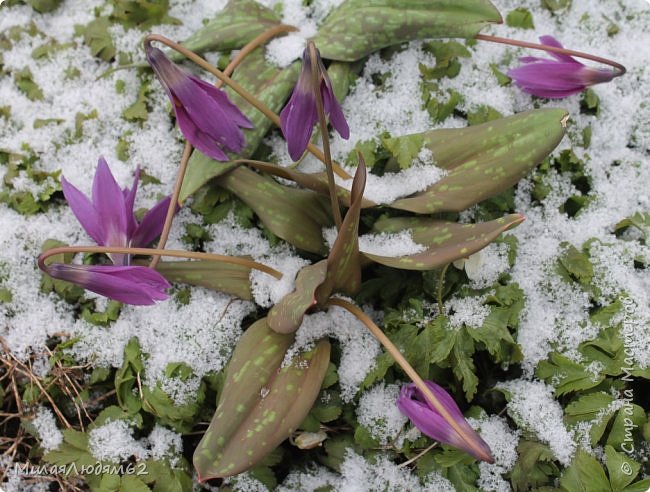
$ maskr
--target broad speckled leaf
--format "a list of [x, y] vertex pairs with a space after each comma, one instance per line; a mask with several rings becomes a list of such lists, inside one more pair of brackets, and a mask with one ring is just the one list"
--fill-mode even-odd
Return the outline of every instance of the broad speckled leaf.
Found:
[[[212, 51], [227, 51], [240, 48], [264, 31], [281, 23], [276, 13], [253, 0], [230, 0], [224, 8], [213, 19], [183, 42], [183, 46], [197, 53], [202, 53]], [[183, 59], [182, 55], [175, 54], [171, 57], [177, 61]]]
[[[248, 167], [249, 166], [272, 175], [291, 180], [303, 187], [329, 197], [329, 190], [326, 172], [312, 173], [304, 173], [288, 167], [283, 167], [275, 164], [258, 161], [247, 163]], [[336, 190], [339, 201], [344, 206], [349, 207], [351, 202], [350, 195], [350, 191], [340, 186], [336, 185]], [[361, 197], [361, 208], [368, 208], [376, 206], [377, 204], [365, 198]]]
[[323, 339], [314, 350], [296, 357], [289, 366], [281, 367], [285, 352], [294, 340], [293, 334], [278, 334], [268, 327], [266, 318], [258, 321], [247, 330], [240, 340], [227, 367], [225, 385], [219, 399], [218, 407], [210, 425], [194, 453], [194, 463], [200, 481], [237, 474], [253, 466], [282, 442], [297, 428], [308, 413], [319, 391], [329, 363], [330, 344]]
[[306, 266], [299, 271], [296, 277], [295, 284], [295, 290], [283, 298], [275, 305], [271, 308], [267, 319], [269, 327], [276, 332], [285, 334], [289, 333], [293, 333], [300, 327], [305, 313], [317, 303], [315, 291], [325, 280], [327, 276], [327, 269], [328, 265], [327, 260], [322, 260], [315, 264]]
[[423, 214], [428, 214], [440, 211], [461, 211], [510, 187], [522, 178], [557, 146], [564, 136], [567, 113], [564, 109], [538, 109], [462, 129], [451, 129], [433, 130], [424, 134], [424, 145], [433, 152], [434, 161], [438, 167], [451, 170], [448, 175], [423, 191], [412, 196], [395, 201], [391, 207]]
[[328, 16], [314, 39], [323, 57], [328, 59], [352, 62], [360, 59], [379, 49], [411, 40], [439, 37], [451, 37], [470, 38], [474, 36], [487, 24], [501, 22], [501, 17], [497, 9], [487, 0], [347, 0]]
[[358, 293], [361, 282], [361, 264], [360, 260], [358, 238], [361, 204], [366, 182], [366, 169], [364, 159], [359, 154], [359, 163], [354, 177], [350, 195], [352, 201], [327, 259], [327, 277], [325, 281], [316, 291], [316, 296], [319, 304], [324, 304], [333, 292], [339, 292], [353, 297]]
[[269, 177], [262, 176], [244, 167], [239, 167], [216, 180], [219, 184], [236, 195], [254, 211], [267, 228], [277, 236], [285, 240], [296, 247], [312, 253], [325, 254], [327, 250], [322, 235], [322, 228], [332, 226], [332, 219], [328, 198], [311, 191], [293, 188], [279, 184]]
[[[234, 72], [233, 79], [241, 85], [274, 112], [279, 112], [289, 96], [298, 77], [300, 64], [296, 62], [283, 69], [279, 69], [265, 60], [261, 47], [251, 53]], [[219, 176], [231, 169], [234, 165], [229, 162], [218, 162], [195, 150], [190, 159], [179, 198], [181, 203], [212, 178]], [[272, 125], [271, 121], [259, 111], [230, 90], [226, 89], [233, 103], [237, 105], [253, 124], [253, 129], [243, 131], [248, 145], [236, 156], [230, 153], [233, 159], [240, 158], [248, 158], [253, 154]]]
[[415, 242], [428, 247], [426, 251], [412, 255], [397, 257], [389, 257], [365, 253], [360, 253], [365, 257], [375, 262], [391, 267], [410, 270], [429, 270], [452, 262], [456, 260], [470, 255], [485, 247], [501, 233], [521, 223], [525, 218], [518, 214], [511, 214], [502, 218], [483, 223], [473, 224], [460, 224], [452, 222], [445, 222], [423, 217], [388, 218], [378, 220], [373, 227], [376, 232], [386, 232], [393, 233], [408, 229], [412, 231], [412, 237]]
[[155, 269], [171, 282], [179, 282], [203, 287], [233, 295], [245, 300], [253, 300], [251, 291], [250, 278], [251, 269], [242, 265], [221, 262], [201, 260], [197, 261], [160, 261]]

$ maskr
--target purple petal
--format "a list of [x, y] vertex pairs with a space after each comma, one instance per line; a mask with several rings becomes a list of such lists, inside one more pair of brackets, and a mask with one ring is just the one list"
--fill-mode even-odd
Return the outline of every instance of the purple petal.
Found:
[[197, 149], [204, 154], [216, 160], [228, 162], [229, 158], [210, 136], [200, 130], [196, 125], [187, 112], [181, 105], [175, 108], [177, 121], [181, 131], [187, 140]]
[[323, 99], [323, 103], [325, 111], [329, 116], [330, 123], [338, 132], [343, 139], [348, 139], [350, 133], [348, 124], [344, 116], [340, 105], [333, 92], [329, 79], [324, 78], [321, 84], [321, 92]]
[[63, 193], [72, 211], [84, 229], [93, 240], [98, 244], [104, 244], [105, 236], [100, 220], [91, 201], [81, 192], [64, 178], [61, 181]]
[[579, 87], [584, 88], [588, 83], [587, 78], [588, 74], [584, 66], [569, 63], [551, 62], [545, 63], [536, 63], [524, 65], [508, 71], [507, 75], [516, 81], [516, 83], [523, 86], [544, 88], [558, 90], [570, 90]]
[[[549, 46], [560, 48], [564, 48], [562, 44], [558, 40], [548, 34], [543, 36], [539, 37], [540, 43], [544, 45]], [[550, 52], [549, 50], [548, 54], [556, 59], [561, 62], [567, 62], [582, 65], [582, 64], [574, 58], [568, 55], [558, 53]]]
[[140, 169], [138, 165], [135, 172], [133, 184], [130, 189], [126, 188], [123, 191], [124, 195], [127, 223], [127, 237], [132, 237], [137, 226], [137, 222], [134, 213], [133, 214], [136, 193], [140, 176]]
[[304, 90], [300, 85], [296, 85], [289, 101], [280, 114], [281, 128], [287, 142], [289, 154], [294, 161], [298, 161], [306, 149], [313, 131], [313, 127], [317, 120], [317, 109], [314, 95], [311, 90]]
[[494, 462], [489, 447], [464, 418], [458, 406], [448, 393], [441, 387], [431, 381], [425, 381], [426, 385], [449, 414], [453, 420], [464, 432], [472, 442], [466, 441], [438, 412], [425, 398], [413, 382], [403, 387], [396, 403], [401, 412], [409, 418], [418, 429], [431, 438], [458, 448], [479, 459]]
[[525, 57], [520, 57], [518, 58], [520, 62], [525, 63], [535, 63], [537, 62], [548, 63], [553, 61], [545, 58], [541, 58], [532, 56], [523, 56]]
[[226, 94], [210, 84], [190, 75], [179, 68], [158, 49], [146, 43], [145, 48], [147, 59], [156, 73], [172, 102], [181, 131], [187, 140], [195, 147], [205, 154], [217, 160], [228, 160], [222, 147], [238, 153], [245, 145], [245, 138], [239, 127], [251, 128], [252, 124], [228, 98]]
[[93, 182], [93, 203], [104, 232], [104, 242], [97, 244], [109, 246], [127, 246], [127, 219], [125, 198], [121, 189], [115, 180], [104, 158], [100, 158]]
[[418, 429], [426, 435], [435, 440], [448, 444], [457, 445], [463, 441], [453, 428], [445, 421], [441, 415], [436, 412], [431, 410], [427, 404], [415, 398], [416, 390], [409, 384], [401, 390], [400, 396], [397, 401], [397, 405], [400, 411], [409, 418]]
[[154, 270], [141, 266], [115, 266], [103, 265], [97, 266], [58, 264], [52, 264], [47, 267], [47, 273], [55, 278], [72, 282], [86, 289], [115, 300], [134, 305], [152, 305], [157, 300], [166, 300], [168, 296], [165, 291], [170, 285], [164, 277]]
[[130, 243], [132, 247], [146, 247], [161, 234], [170, 202], [171, 197], [167, 197], [159, 202], [146, 213], [130, 239]]
[[[226, 112], [216, 102], [215, 98], [209, 96], [202, 87], [194, 82], [191, 77], [187, 77], [186, 83], [180, 84], [173, 90], [174, 95], [191, 120], [201, 132], [205, 133], [214, 140], [216, 145], [238, 152], [245, 146], [245, 139], [239, 127], [230, 120]], [[179, 106], [177, 104], [174, 108], [178, 110]]]
[[239, 108], [230, 99], [225, 91], [218, 89], [213, 85], [196, 77], [190, 76], [191, 79], [205, 91], [207, 95], [213, 98], [218, 105], [227, 115], [230, 121], [243, 128], [253, 128], [253, 124]]
[[172, 103], [173, 106], [175, 104], [173, 92], [177, 85], [183, 83], [187, 76], [187, 74], [179, 68], [160, 50], [145, 42], [145, 52], [148, 63], [151, 65]]

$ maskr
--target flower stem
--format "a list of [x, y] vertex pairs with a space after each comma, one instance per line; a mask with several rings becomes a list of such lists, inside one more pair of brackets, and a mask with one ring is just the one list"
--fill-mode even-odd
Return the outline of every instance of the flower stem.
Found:
[[433, 394], [422, 379], [404, 357], [399, 350], [375, 323], [357, 306], [339, 298], [331, 298], [327, 301], [329, 305], [335, 305], [344, 308], [364, 323], [374, 336], [384, 347], [410, 378], [432, 406], [440, 415], [463, 439], [483, 460], [493, 463], [493, 459], [491, 455], [486, 455], [484, 451], [475, 445], [474, 441], [460, 425], [456, 422], [443, 405]]
[[316, 102], [316, 106], [319, 119], [319, 123], [323, 145], [324, 160], [326, 171], [332, 211], [337, 230], [340, 230], [342, 223], [341, 213], [336, 191], [336, 187], [332, 165], [329, 141], [329, 136], [321, 92], [321, 88], [322, 74], [321, 76], [318, 62], [319, 56], [314, 43], [310, 40], [308, 47], [310, 57], [313, 86], [312, 88]]
[[[219, 70], [211, 66], [208, 62], [198, 55], [179, 44], [161, 35], [155, 34], [150, 34], [145, 37], [145, 43], [149, 43], [152, 41], [158, 41], [175, 50], [213, 75], [226, 84], [250, 104], [256, 108], [272, 121], [276, 126], [280, 127], [280, 121], [279, 116], [239, 84]], [[310, 143], [307, 148], [315, 157], [324, 162], [325, 158], [321, 150]], [[334, 172], [344, 179], [352, 179], [338, 164], [333, 163]]]
[[[180, 207], [179, 198], [180, 193], [187, 167], [193, 148], [189, 141], [186, 141], [180, 163], [171, 197], [170, 202], [161, 234], [158, 244], [158, 249], [164, 249], [170, 232], [172, 223], [177, 207]], [[149, 268], [155, 269], [160, 259], [160, 255], [154, 255], [149, 265]]]
[[484, 34], [476, 34], [475, 39], [514, 46], [539, 50], [548, 52], [552, 52], [585, 59], [608, 65], [614, 68], [620, 72], [615, 76], [620, 76], [626, 73], [626, 68], [622, 65], [614, 61], [601, 57], [582, 52], [547, 45], [516, 40]]
[[439, 311], [439, 315], [443, 315], [444, 311], [443, 296], [443, 291], [445, 276], [447, 270], [450, 264], [446, 264], [441, 271], [439, 276], [437, 294], [438, 307]]
[[137, 255], [151, 255], [166, 256], [199, 260], [215, 261], [239, 265], [264, 272], [278, 279], [282, 279], [282, 273], [266, 265], [245, 258], [223, 255], [207, 253], [176, 250], [170, 250], [154, 248], [139, 248], [92, 246], [69, 246], [67, 247], [58, 247], [50, 249], [42, 253], [38, 258], [38, 265], [41, 270], [47, 271], [46, 259], [54, 255], [70, 253], [111, 253]]
[[[177, 206], [182, 206], [179, 202], [179, 198], [183, 182], [192, 150], [192, 145], [186, 141], [183, 152], [165, 221], [158, 245], [158, 249], [164, 249], [168, 239], [173, 219]], [[280, 34], [297, 30], [295, 27], [283, 24], [268, 29], [261, 33], [246, 44], [224, 70], [224, 75], [230, 76], [238, 65], [244, 60], [246, 56], [259, 46], [276, 36]], [[160, 255], [155, 255], [151, 261], [149, 267], [154, 269], [160, 260]], [[223, 80], [217, 80], [215, 87], [220, 88], [223, 84]]]

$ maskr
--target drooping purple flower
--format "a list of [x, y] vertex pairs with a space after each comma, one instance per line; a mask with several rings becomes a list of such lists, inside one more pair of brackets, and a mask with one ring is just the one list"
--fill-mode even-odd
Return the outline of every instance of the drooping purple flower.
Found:
[[411, 420], [420, 431], [429, 437], [442, 443], [448, 444], [464, 451], [480, 460], [490, 462], [494, 461], [489, 447], [474, 429], [468, 423], [464, 418], [458, 406], [451, 396], [440, 386], [430, 381], [424, 381], [427, 387], [446, 410], [465, 435], [466, 439], [430, 404], [413, 382], [402, 387], [396, 403], [400, 411]]
[[54, 263], [45, 267], [45, 271], [54, 278], [72, 282], [88, 290], [118, 301], [134, 305], [151, 305], [160, 300], [165, 300], [168, 296], [165, 291], [171, 287], [169, 283], [163, 276], [153, 269], [142, 266], [85, 265]]
[[[312, 76], [311, 59], [308, 47], [303, 54], [303, 61], [301, 73], [291, 96], [287, 104], [280, 113], [281, 128], [287, 142], [289, 154], [294, 161], [298, 160], [304, 152], [312, 135], [314, 125], [318, 120], [316, 96], [314, 92], [315, 83]], [[325, 113], [329, 116], [330, 123], [344, 139], [349, 138], [349, 128], [339, 103], [336, 98], [326, 69], [320, 57], [320, 53], [316, 50], [319, 69], [320, 87], [320, 95], [322, 99]]]
[[[132, 187], [121, 189], [115, 180], [104, 158], [100, 156], [92, 187], [92, 201], [63, 177], [61, 181], [64, 195], [73, 212], [90, 237], [100, 246], [127, 247], [146, 247], [161, 233], [171, 197], [164, 198], [148, 211], [138, 224], [133, 209], [140, 173], [139, 167], [136, 171]], [[129, 256], [121, 254], [108, 254], [115, 265], [129, 265]]]
[[161, 50], [152, 46], [150, 42], [145, 42], [145, 52], [147, 60], [153, 69], [170, 98], [180, 130], [188, 141], [197, 149], [213, 159], [223, 161], [230, 160], [223, 150], [240, 152], [246, 144], [244, 135], [240, 128], [253, 128], [252, 123], [229, 98], [225, 92], [206, 82], [187, 73], [174, 64]]
[[[522, 66], [509, 70], [507, 74], [522, 90], [535, 96], [547, 98], [561, 98], [579, 93], [588, 87], [595, 84], [609, 81], [619, 74], [616, 70], [589, 67], [572, 57], [567, 55], [549, 52], [554, 59], [548, 59], [533, 57], [521, 57]], [[543, 45], [563, 48], [562, 44], [551, 36], [546, 35], [539, 38]]]

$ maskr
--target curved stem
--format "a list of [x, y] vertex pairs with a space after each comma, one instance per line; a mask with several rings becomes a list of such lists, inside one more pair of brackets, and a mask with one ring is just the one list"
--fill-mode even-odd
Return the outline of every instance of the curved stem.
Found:
[[[280, 24], [264, 31], [255, 37], [242, 48], [224, 70], [224, 75], [229, 76], [233, 73], [234, 69], [253, 51], [258, 47], [280, 34], [297, 31], [298, 29], [292, 25]], [[216, 88], [221, 88], [225, 82], [220, 78], [215, 84]]]
[[[279, 116], [239, 84], [219, 70], [212, 66], [208, 62], [198, 55], [179, 44], [163, 36], [156, 34], [150, 34], [145, 37], [145, 43], [154, 41], [158, 41], [175, 50], [205, 70], [209, 72], [226, 84], [250, 104], [256, 108], [272, 121], [276, 126], [280, 127], [280, 121]], [[322, 152], [312, 144], [308, 144], [308, 150], [320, 160], [324, 162], [324, 156]], [[351, 177], [339, 166], [334, 163], [333, 166], [336, 173], [344, 179], [351, 179]]]
[[421, 378], [393, 343], [373, 321], [357, 306], [339, 298], [330, 298], [327, 304], [338, 306], [344, 308], [364, 323], [373, 335], [385, 348], [410, 378], [428, 401], [440, 415], [463, 439], [476, 453], [488, 462], [493, 462], [492, 456], [486, 455], [485, 452], [474, 444], [474, 440], [467, 433], [454, 419], [449, 413], [444, 406], [432, 393]]
[[[158, 245], [158, 249], [164, 249], [170, 232], [173, 219], [177, 206], [182, 206], [179, 202], [179, 197], [192, 149], [192, 145], [186, 141], [167, 213]], [[258, 35], [245, 45], [224, 70], [225, 75], [230, 76], [236, 68], [245, 58], [249, 54], [258, 47], [279, 34], [298, 30], [293, 26], [282, 24], [266, 30]], [[155, 255], [151, 261], [149, 267], [154, 269], [160, 260], [160, 255]], [[223, 85], [223, 81], [219, 80], [214, 84], [218, 89]]]
[[[165, 220], [158, 244], [158, 249], [164, 249], [170, 232], [172, 223], [177, 207], [180, 207], [179, 198], [182, 185], [189, 161], [193, 148], [190, 142], [186, 141], [180, 163]], [[149, 265], [149, 268], [155, 269], [160, 259], [160, 255], [154, 255]]]
[[623, 65], [609, 59], [582, 52], [547, 45], [516, 40], [484, 34], [476, 34], [475, 39], [514, 46], [527, 48], [567, 55], [581, 58], [608, 65], [618, 70], [620, 72], [615, 76], [620, 76], [626, 73], [626, 69]]
[[329, 141], [329, 136], [321, 91], [321, 86], [322, 76], [320, 72], [319, 61], [319, 56], [314, 43], [310, 40], [308, 47], [311, 65], [312, 83], [312, 89], [316, 101], [316, 105], [321, 133], [327, 178], [332, 211], [337, 231], [341, 229], [342, 221], [341, 213], [336, 191], [336, 187], [332, 165]]
[[244, 258], [216, 254], [175, 250], [169, 250], [153, 248], [130, 248], [95, 246], [70, 246], [68, 247], [58, 247], [50, 249], [42, 253], [38, 258], [38, 265], [41, 270], [47, 271], [46, 259], [54, 255], [70, 253], [114, 253], [136, 255], [154, 255], [201, 260], [217, 261], [244, 266], [252, 269], [256, 269], [266, 273], [278, 279], [282, 279], [282, 273], [266, 265]]

